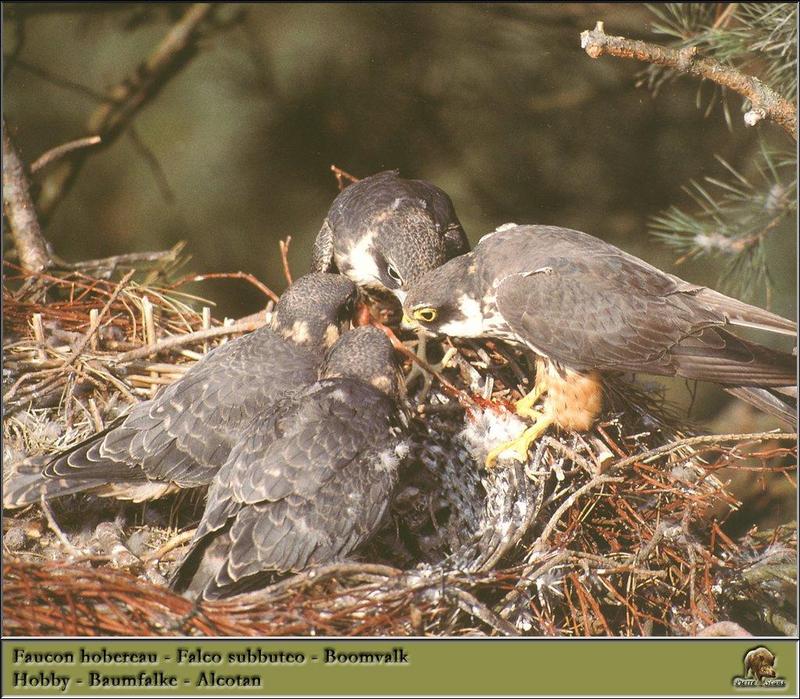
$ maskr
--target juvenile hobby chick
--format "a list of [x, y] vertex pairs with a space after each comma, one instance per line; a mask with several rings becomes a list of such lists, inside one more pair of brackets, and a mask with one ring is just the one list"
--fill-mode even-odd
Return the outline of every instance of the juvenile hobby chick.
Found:
[[444, 191], [424, 180], [410, 180], [399, 177], [397, 171], [386, 171], [362, 179], [346, 187], [333, 202], [314, 245], [312, 268], [317, 271], [337, 270], [367, 289], [389, 290], [402, 300], [403, 289], [427, 272], [439, 266], [449, 259], [469, 251], [469, 243], [449, 197]]
[[328, 353], [316, 384], [283, 398], [267, 416], [256, 417], [243, 440], [234, 448], [211, 488], [204, 514], [186, 556], [171, 579], [172, 588], [188, 597], [223, 598], [267, 583], [271, 576], [343, 559], [376, 531], [389, 504], [397, 478], [398, 466], [408, 453], [407, 418], [401, 403], [401, 379], [391, 344], [383, 332], [369, 325], [344, 334]]
[[215, 348], [189, 369], [184, 376], [150, 400], [135, 405], [129, 414], [116, 420], [108, 428], [50, 460], [41, 471], [9, 473], [4, 488], [4, 505], [11, 508], [38, 502], [42, 494], [48, 499], [82, 491], [136, 501], [156, 498], [176, 489], [208, 485], [228, 456], [232, 448], [245, 437], [252, 418], [265, 414], [285, 393], [306, 388], [317, 379], [319, 365], [344, 328], [349, 326], [358, 290], [348, 278], [337, 274], [313, 273], [297, 279], [281, 297], [274, 310], [271, 324]]

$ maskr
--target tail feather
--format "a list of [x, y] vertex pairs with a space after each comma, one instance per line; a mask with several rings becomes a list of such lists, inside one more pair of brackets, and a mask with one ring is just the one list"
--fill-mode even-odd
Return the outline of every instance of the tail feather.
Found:
[[32, 457], [23, 460], [16, 464], [4, 464], [3, 493], [3, 507], [13, 509], [39, 503], [43, 497], [48, 500], [54, 498], [91, 490], [102, 487], [106, 481], [94, 479], [54, 479], [45, 477], [42, 471], [43, 462], [49, 457]]
[[139, 464], [131, 464], [103, 459], [92, 453], [113, 426], [90, 437], [68, 449], [55, 455], [42, 455], [23, 459], [16, 463], [4, 464], [3, 473], [3, 507], [11, 509], [39, 503], [42, 497], [49, 500], [83, 492], [99, 496], [139, 502], [158, 498], [178, 488], [177, 484], [170, 480], [150, 480]]
[[670, 352], [677, 374], [686, 378], [713, 382], [730, 386], [751, 386], [789, 389], [797, 384], [796, 357], [738, 337], [718, 327], [707, 327], [698, 334], [687, 337], [671, 348]]
[[124, 418], [119, 418], [107, 426], [101, 431], [90, 435], [80, 442], [50, 457], [43, 470], [46, 477], [55, 479], [61, 477], [73, 479], [77, 478], [90, 479], [101, 479], [105, 481], [111, 481], [117, 478], [124, 480], [136, 479], [144, 479], [144, 473], [138, 474], [136, 468], [125, 462], [116, 462], [101, 457], [98, 452], [100, 446], [108, 435], [122, 424]]
[[792, 336], [797, 336], [797, 326], [795, 322], [778, 315], [707, 288], [702, 288], [697, 294], [697, 299], [701, 301], [709, 308], [725, 316], [730, 324], [745, 327], [749, 327]]
[[81, 473], [74, 469], [57, 470], [56, 465], [67, 463], [70, 456], [81, 450], [85, 451], [100, 440], [114, 425], [97, 434], [92, 435], [73, 447], [55, 455], [41, 455], [23, 459], [16, 463], [4, 464], [3, 474], [3, 506], [10, 509], [23, 507], [41, 502], [42, 497], [47, 500], [83, 492], [96, 492], [108, 484], [107, 474], [101, 471]]
[[796, 400], [792, 403], [776, 395], [774, 391], [756, 387], [725, 387], [726, 392], [752, 405], [760, 410], [777, 418], [789, 428], [796, 431], [798, 423], [797, 407]]
[[189, 549], [180, 563], [173, 571], [168, 581], [169, 589], [188, 598], [208, 597], [214, 597], [217, 590], [215, 579], [227, 559], [231, 543], [228, 533], [229, 525], [221, 531], [213, 532], [192, 541]]

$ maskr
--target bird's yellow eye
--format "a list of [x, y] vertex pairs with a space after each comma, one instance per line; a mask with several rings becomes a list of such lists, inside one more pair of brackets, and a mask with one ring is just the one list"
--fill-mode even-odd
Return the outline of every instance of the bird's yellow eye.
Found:
[[427, 307], [416, 309], [412, 312], [412, 316], [415, 320], [428, 323], [432, 322], [436, 319], [437, 315], [437, 311], [433, 308]]

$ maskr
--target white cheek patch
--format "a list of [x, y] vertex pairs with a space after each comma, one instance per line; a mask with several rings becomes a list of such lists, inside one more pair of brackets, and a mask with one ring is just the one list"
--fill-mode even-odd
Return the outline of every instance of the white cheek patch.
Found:
[[327, 348], [329, 348], [339, 339], [340, 333], [339, 328], [335, 324], [331, 324], [327, 326], [324, 337], [324, 343]]
[[451, 320], [439, 326], [440, 332], [456, 337], [478, 337], [484, 335], [484, 329], [483, 314], [480, 303], [476, 300], [465, 295], [459, 299], [458, 304], [460, 315], [458, 319]]
[[307, 343], [310, 339], [310, 333], [308, 323], [305, 321], [298, 320], [293, 323], [291, 328], [284, 330], [281, 334], [288, 339], [289, 339], [296, 343], [301, 344]]
[[390, 377], [384, 376], [375, 376], [370, 382], [374, 387], [383, 392], [386, 393], [390, 392], [392, 388], [392, 381]]
[[357, 285], [364, 286], [374, 285], [376, 282], [380, 284], [381, 277], [380, 272], [374, 260], [371, 250], [373, 241], [375, 236], [374, 232], [369, 232], [364, 236], [344, 254], [344, 260], [338, 255], [336, 260], [337, 266], [351, 278]]

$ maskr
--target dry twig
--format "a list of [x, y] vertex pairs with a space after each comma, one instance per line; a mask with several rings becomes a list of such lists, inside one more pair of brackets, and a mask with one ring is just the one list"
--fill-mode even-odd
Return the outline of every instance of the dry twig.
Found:
[[640, 462], [644, 463], [656, 456], [662, 456], [673, 452], [681, 448], [699, 445], [716, 445], [726, 442], [738, 442], [774, 440], [786, 440], [797, 441], [798, 433], [762, 432], [760, 433], [749, 433], [714, 435], [705, 435], [675, 440], [669, 443], [651, 450], [626, 458], [612, 464], [611, 468], [616, 470]]
[[263, 325], [263, 321], [255, 320], [237, 323], [227, 326], [219, 326], [165, 338], [158, 341], [151, 345], [137, 348], [121, 354], [113, 358], [113, 362], [121, 364], [148, 357], [161, 352], [174, 349], [200, 341], [233, 334], [249, 332]]
[[[126, 129], [136, 114], [159, 94], [162, 88], [172, 79], [194, 54], [201, 29], [214, 10], [214, 3], [197, 3], [189, 7], [183, 16], [170, 30], [155, 50], [136, 71], [135, 75], [128, 77], [110, 90], [106, 99], [90, 117], [87, 128], [89, 135], [99, 137], [103, 148], [110, 146]], [[46, 222], [70, 189], [91, 150], [75, 150], [54, 169], [43, 184], [39, 207], [42, 222]]]
[[356, 177], [345, 171], [334, 164], [329, 167], [336, 177], [338, 186], [340, 191], [346, 187], [345, 180], [350, 184], [360, 180]]
[[200, 282], [209, 279], [243, 279], [257, 288], [271, 300], [277, 304], [279, 298], [277, 294], [259, 280], [255, 278], [252, 274], [239, 271], [240, 272], [216, 273], [210, 273], [198, 275], [187, 275], [170, 285], [170, 289], [175, 289], [186, 283], [193, 282]]
[[62, 158], [69, 153], [76, 150], [97, 145], [101, 143], [101, 138], [98, 136], [88, 136], [64, 143], [47, 151], [37, 158], [30, 166], [30, 172], [34, 174]]
[[288, 285], [292, 285], [292, 276], [288, 259], [288, 252], [292, 237], [287, 235], [287, 239], [279, 241], [279, 248], [284, 275]]
[[736, 69], [722, 64], [709, 57], [698, 56], [697, 48], [693, 46], [680, 49], [675, 49], [641, 41], [605, 34], [603, 22], [597, 22], [595, 29], [581, 32], [581, 46], [592, 59], [606, 55], [637, 60], [656, 65], [666, 66], [675, 70], [714, 82], [741, 95], [750, 101], [752, 107], [744, 116], [745, 125], [752, 126], [766, 117], [778, 124], [796, 141], [798, 137], [797, 126], [797, 107], [756, 78], [742, 73]]
[[40, 272], [48, 268], [51, 261], [50, 256], [31, 197], [29, 184], [22, 161], [14, 144], [4, 117], [2, 121], [3, 161], [3, 210], [9, 224], [9, 230], [19, 257], [21, 267], [27, 272]]

